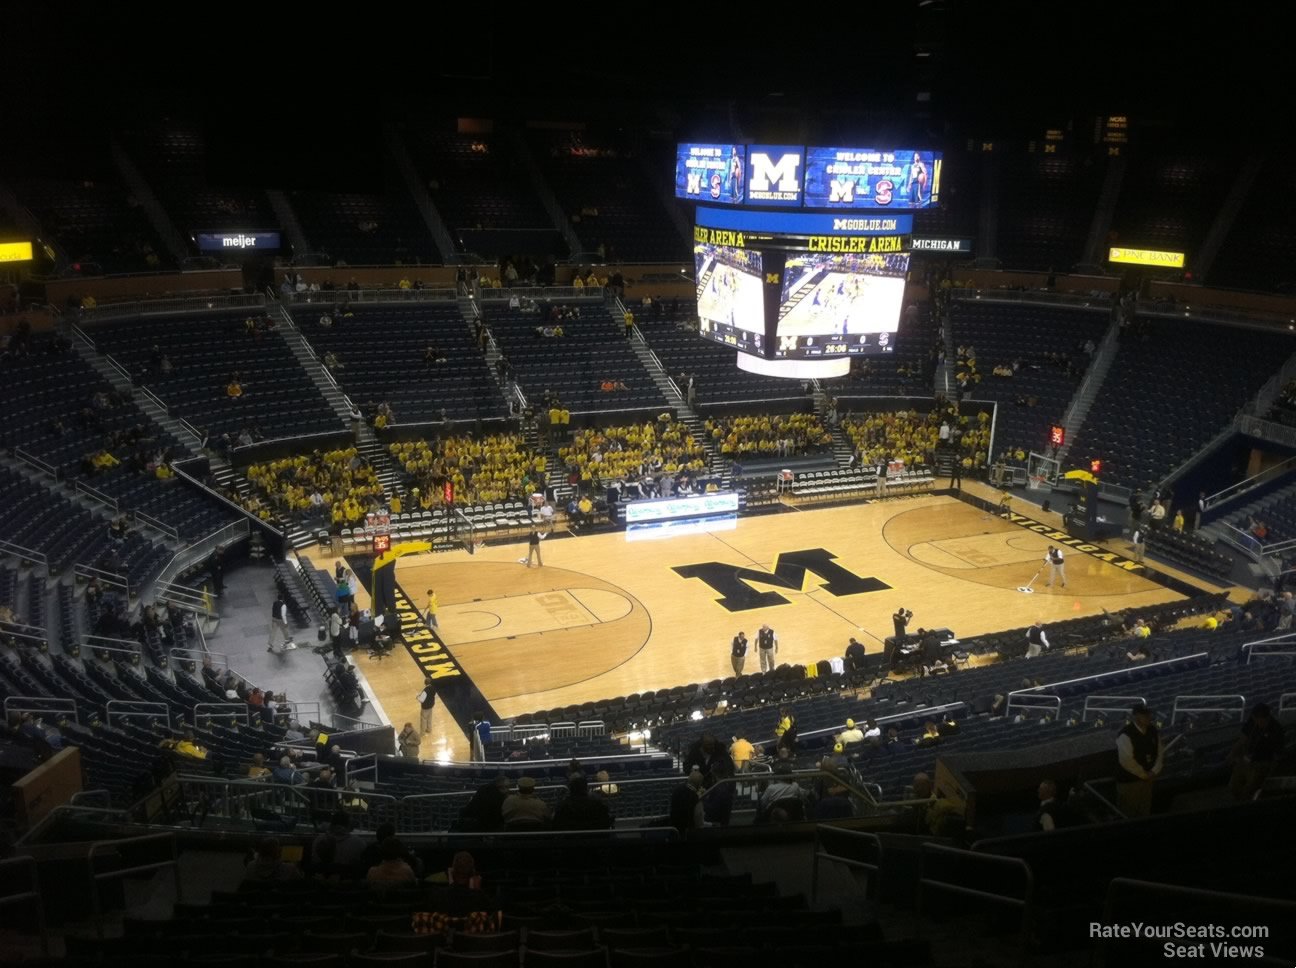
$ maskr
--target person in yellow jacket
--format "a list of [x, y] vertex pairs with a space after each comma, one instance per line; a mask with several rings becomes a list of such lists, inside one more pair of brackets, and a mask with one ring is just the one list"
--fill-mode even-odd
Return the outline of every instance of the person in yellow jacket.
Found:
[[438, 611], [439, 605], [437, 596], [434, 590], [429, 588], [426, 593], [425, 619], [428, 625], [435, 629], [439, 628], [438, 617]]

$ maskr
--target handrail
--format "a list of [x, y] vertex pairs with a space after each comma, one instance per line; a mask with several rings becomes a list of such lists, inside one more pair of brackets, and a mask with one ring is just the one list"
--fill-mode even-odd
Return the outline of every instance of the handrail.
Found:
[[[1147, 704], [1145, 697], [1137, 696], [1113, 695], [1103, 695], [1093, 694], [1085, 697], [1085, 703], [1081, 717], [1081, 723], [1087, 722], [1090, 712], [1102, 713], [1115, 712], [1129, 712], [1132, 708]], [[1121, 704], [1112, 706], [1099, 706], [1094, 701], [1114, 701], [1119, 700]]]
[[551, 302], [560, 301], [577, 300], [605, 302], [604, 287], [588, 287], [578, 288], [570, 286], [554, 286], [552, 287], [523, 287], [482, 289], [480, 298], [481, 302], [506, 302], [514, 296]]
[[21, 447], [15, 447], [12, 452], [15, 457], [41, 473], [49, 476], [57, 480], [58, 476], [57, 468], [41, 459], [31, 454]]
[[[918, 715], [928, 716], [967, 708], [967, 703], [962, 701], [954, 701], [930, 706], [914, 706], [903, 712], [892, 713], [881, 717], [872, 717], [879, 726], [889, 722], [897, 722], [912, 718]], [[837, 725], [798, 733], [802, 739], [831, 734], [835, 735], [846, 729], [845, 721]]]
[[[176, 552], [159, 573], [155, 587], [166, 586], [178, 587], [173, 584], [174, 576], [219, 548], [227, 540], [236, 540], [250, 533], [250, 524], [244, 516], [239, 519], [223, 526], [195, 542], [190, 543]], [[187, 589], [196, 596], [201, 594]]]
[[[91, 633], [83, 633], [81, 637], [81, 648], [104, 652], [123, 654], [129, 657], [132, 664], [138, 664], [141, 654], [141, 648], [139, 642], [135, 641], [95, 635]], [[104, 643], [116, 643], [110, 645]]]
[[[6, 637], [18, 638], [33, 642], [39, 645], [43, 644], [48, 646], [48, 637], [47, 630], [36, 626], [18, 625], [11, 623], [0, 623], [0, 631]], [[26, 631], [16, 631], [20, 628]]]
[[345, 722], [354, 724], [359, 729], [348, 727], [344, 731], [362, 731], [372, 729], [380, 729], [385, 727], [380, 723], [374, 723], [358, 719], [334, 712], [332, 718], [335, 724], [340, 720]]
[[[99, 841], [91, 844], [86, 856], [86, 862], [91, 881], [92, 908], [98, 936], [101, 941], [104, 937], [102, 901], [98, 887], [99, 882], [129, 877], [171, 868], [174, 880], [175, 902], [183, 900], [183, 883], [179, 870], [175, 835], [171, 833], [156, 833], [127, 838], [121, 840]], [[156, 843], [161, 841], [169, 842], [171, 856], [169, 860], [135, 865], [126, 868], [99, 873], [95, 868], [96, 855], [108, 849], [120, 850], [123, 846], [151, 842]]]
[[175, 474], [202, 490], [211, 497], [221, 502], [239, 514], [242, 520], [255, 524], [269, 532], [281, 541], [285, 540], [285, 534], [270, 522], [262, 520], [254, 514], [196, 478], [181, 466], [182, 462], [176, 462], [171, 465]]
[[[1170, 721], [1171, 725], [1175, 723], [1179, 714], [1208, 712], [1237, 714], [1239, 723], [1245, 719], [1246, 701], [1243, 695], [1215, 694], [1211, 695], [1196, 695], [1176, 696], [1173, 704]], [[1238, 700], [1236, 705], [1219, 705], [1218, 702], [1224, 700]], [[1199, 701], [1211, 702], [1211, 705], [1190, 705]]]
[[[41, 890], [37, 863], [33, 856], [14, 856], [0, 861], [0, 884], [12, 891], [0, 897], [0, 908], [30, 902], [34, 910], [35, 925], [40, 938], [42, 955], [50, 956], [50, 942]], [[15, 878], [10, 876], [10, 872], [21, 871], [29, 877], [26, 888], [18, 891]]]
[[4, 699], [2, 708], [7, 722], [10, 713], [46, 713], [57, 713], [79, 725], [79, 717], [75, 701], [69, 698], [41, 696], [12, 696]]
[[180, 536], [177, 529], [139, 510], [132, 510], [131, 513], [135, 520], [142, 522], [149, 527], [165, 536], [178, 541]]
[[[1025, 859], [961, 849], [935, 843], [925, 843], [920, 846], [917, 908], [919, 915], [923, 914], [925, 893], [932, 888], [968, 897], [972, 897], [1002, 905], [1022, 908], [1021, 939], [1024, 947], [1029, 939], [1031, 918], [1033, 911], [1035, 881], [1032, 869]], [[930, 858], [941, 856], [959, 859], [963, 864], [1016, 869], [1024, 875], [1024, 890], [1021, 898], [967, 886], [927, 875]]]
[[70, 322], [72, 334], [81, 340], [92, 349], [96, 349], [96, 345], [94, 340], [89, 335], [77, 322]]
[[74, 488], [76, 492], [83, 494], [92, 499], [100, 502], [115, 512], [119, 512], [119, 504], [118, 500], [91, 486], [78, 479], [74, 483]]
[[[1280, 715], [1292, 709], [1296, 709], [1296, 692], [1288, 692], [1281, 695], [1279, 699], [1279, 704], [1278, 711]], [[1292, 702], [1289, 704], [1288, 700]]]
[[403, 289], [393, 287], [379, 289], [294, 291], [279, 300], [290, 305], [333, 305], [377, 303], [388, 302], [432, 302], [441, 303], [459, 300], [458, 290], [441, 288]]
[[1205, 510], [1209, 511], [1221, 504], [1239, 495], [1273, 479], [1280, 476], [1290, 470], [1296, 469], [1296, 455], [1253, 476], [1207, 496], [1204, 500]]
[[[130, 385], [134, 385], [134, 381], [128, 369], [122, 364], [111, 354], [103, 354], [103, 358], [109, 365], [113, 369]], [[95, 344], [87, 338], [87, 341], [93, 349]]]
[[215, 719], [228, 719], [241, 722], [244, 726], [250, 725], [250, 707], [245, 703], [227, 703], [214, 702], [196, 704], [193, 708], [195, 724], [201, 715]]
[[[265, 297], [259, 293], [247, 294], [219, 294], [178, 296], [156, 299], [137, 300], [99, 305], [92, 309], [82, 310], [79, 319], [88, 325], [101, 321], [126, 316], [146, 317], [179, 313], [200, 312], [253, 308], [265, 305]], [[227, 270], [218, 269], [209, 271], [222, 273]]]
[[[1010, 692], [1010, 696], [1020, 693], [1035, 692], [1099, 680], [1107, 677], [1125, 675], [1127, 668], [1111, 669], [1081, 677], [1042, 684], [1028, 689], [1021, 689]], [[1209, 652], [1199, 652], [1182, 656], [1178, 656], [1153, 662], [1145, 662], [1140, 664], [1140, 668], [1144, 670], [1166, 666], [1191, 660], [1209, 659]]]
[[110, 700], [105, 707], [107, 724], [113, 725], [114, 716], [124, 719], [153, 719], [162, 718], [170, 729], [172, 724], [170, 707], [165, 703], [134, 700]]
[[[1125, 813], [1114, 803], [1101, 794], [1096, 788], [1094, 784], [1100, 780], [1086, 780], [1083, 785], [1084, 789], [1095, 799], [1107, 807], [1112, 814], [1122, 819], [1127, 819]], [[1104, 779], [1114, 782], [1114, 778], [1109, 777]]]
[[[815, 830], [815, 839], [811, 875], [811, 905], [818, 905], [820, 860], [839, 864], [853, 869], [866, 871], [869, 875], [869, 893], [876, 897], [880, 895], [880, 886], [877, 882], [880, 878], [885, 850], [879, 837], [875, 833], [839, 827], [829, 824], [817, 824]], [[839, 837], [846, 841], [856, 841], [865, 846], [876, 859], [869, 861], [833, 853], [825, 848], [822, 835], [824, 830], [831, 830], [834, 838]]]
[[354, 781], [358, 781], [362, 778], [366, 778], [372, 781], [376, 781], [377, 771], [377, 753], [369, 753], [348, 758], [344, 761], [342, 782], [344, 786], [348, 786]]
[[[1241, 646], [1240, 651], [1246, 654], [1246, 664], [1250, 664], [1254, 656], [1280, 655], [1290, 655], [1296, 652], [1296, 632], [1290, 632], [1246, 643]], [[1287, 648], [1270, 649], [1257, 649], [1258, 646], [1287, 646]]]
[[1031, 692], [1021, 691], [1016, 693], [1010, 693], [1005, 708], [1005, 715], [1011, 715], [1014, 709], [1021, 710], [1052, 710], [1054, 719], [1060, 718], [1062, 701], [1061, 696]]
[[136, 388], [152, 403], [165, 414], [170, 415], [170, 409], [168, 405], [150, 389], [146, 386], [142, 385]]
[[48, 567], [48, 560], [46, 555], [42, 552], [4, 540], [0, 538], [0, 552], [31, 561], [42, 566]]
[[1241, 433], [1289, 446], [1296, 446], [1296, 429], [1284, 424], [1243, 413], [1238, 415], [1233, 422], [1234, 429]]

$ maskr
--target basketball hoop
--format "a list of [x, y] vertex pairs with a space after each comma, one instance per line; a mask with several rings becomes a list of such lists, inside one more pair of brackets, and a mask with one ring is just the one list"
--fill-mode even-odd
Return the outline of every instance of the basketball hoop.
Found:
[[1042, 490], [1048, 485], [1048, 479], [1042, 475], [1031, 475], [1028, 479], [1028, 486], [1030, 490]]

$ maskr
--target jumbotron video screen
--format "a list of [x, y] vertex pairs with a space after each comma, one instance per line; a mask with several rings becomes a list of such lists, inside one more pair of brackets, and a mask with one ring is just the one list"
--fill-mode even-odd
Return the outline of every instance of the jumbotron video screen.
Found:
[[695, 245], [696, 288], [700, 331], [703, 336], [746, 352], [758, 354], [763, 353], [765, 337], [765, 322], [761, 252], [718, 245], [700, 243]]
[[903, 304], [909, 252], [880, 254], [789, 254], [784, 268], [776, 334], [775, 358], [801, 358], [840, 355], [880, 354], [893, 352]]

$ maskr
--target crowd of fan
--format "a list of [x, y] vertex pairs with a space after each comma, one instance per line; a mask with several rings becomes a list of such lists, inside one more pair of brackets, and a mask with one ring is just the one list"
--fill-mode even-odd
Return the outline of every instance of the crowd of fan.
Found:
[[724, 417], [708, 419], [704, 427], [724, 455], [731, 457], [752, 455], [785, 457], [821, 451], [831, 445], [832, 437], [816, 415], [811, 413], [793, 413], [795, 414]]
[[326, 520], [336, 526], [350, 526], [363, 520], [368, 512], [376, 509], [384, 503], [383, 489], [375, 472], [353, 448], [322, 453], [318, 450], [307, 456], [301, 455], [249, 466], [245, 476], [257, 491], [257, 502], [244, 502], [245, 507], [265, 519], [274, 512], [290, 520]]
[[856, 450], [859, 462], [865, 466], [891, 460], [902, 460], [909, 466], [933, 464], [938, 450], [949, 447], [958, 455], [964, 468], [969, 469], [984, 463], [989, 443], [990, 426], [989, 413], [982, 412], [973, 417], [958, 414], [955, 407], [949, 406], [944, 410], [933, 410], [924, 416], [913, 410], [852, 414], [843, 420], [842, 428]]
[[652, 423], [584, 430], [577, 432], [570, 446], [559, 448], [559, 456], [572, 474], [582, 482], [636, 479], [659, 473], [674, 475], [684, 471], [697, 472], [706, 468], [703, 449], [682, 424], [669, 420]]
[[437, 439], [430, 444], [424, 440], [396, 442], [390, 445], [390, 452], [406, 471], [412, 494], [422, 509], [428, 509], [442, 502], [446, 482], [453, 486], [454, 502], [461, 504], [496, 502], [520, 495], [528, 495], [544, 486], [546, 463], [544, 455], [533, 452], [520, 434], [499, 434], [476, 439], [468, 436], [456, 436]]

